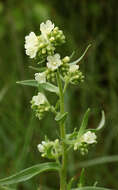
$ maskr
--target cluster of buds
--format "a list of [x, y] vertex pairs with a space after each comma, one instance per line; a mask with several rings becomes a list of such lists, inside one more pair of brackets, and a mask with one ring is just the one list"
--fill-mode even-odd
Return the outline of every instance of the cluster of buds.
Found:
[[84, 77], [82, 73], [79, 69], [79, 65], [71, 65], [70, 63], [69, 68], [69, 72], [68, 77], [70, 78], [69, 82], [70, 80], [70, 83], [74, 84], [78, 84], [79, 82], [83, 82], [84, 81]]
[[55, 50], [55, 47], [64, 43], [65, 41], [65, 37], [62, 31], [57, 28], [59, 27], [54, 27], [54, 24], [49, 20], [47, 20], [46, 23], [41, 23], [40, 27], [41, 35], [37, 36], [36, 36], [34, 32], [32, 32], [27, 36], [25, 38], [25, 44], [26, 54], [30, 56], [30, 58], [33, 58], [38, 57], [39, 62], [40, 61], [44, 60], [45, 61], [48, 55], [53, 55]]
[[88, 152], [88, 146], [91, 144], [97, 143], [96, 138], [97, 140], [97, 137], [94, 132], [89, 131], [85, 133], [81, 136], [82, 137], [78, 139], [77, 137], [75, 144], [74, 142], [74, 150], [78, 150], [77, 149], [81, 151], [79, 152], [83, 155], [87, 154]]
[[69, 64], [70, 58], [71, 57], [67, 56], [62, 59], [62, 63], [63, 63], [60, 68], [60, 72], [63, 77], [67, 76], [69, 71]]
[[41, 144], [38, 144], [37, 149], [38, 147], [39, 152], [41, 152], [41, 156], [44, 157], [51, 159], [57, 159], [61, 156], [62, 152], [62, 150], [59, 140], [57, 139], [54, 141], [49, 141], [47, 138], [44, 142], [43, 140]]
[[57, 27], [55, 27], [51, 33], [49, 35], [49, 39], [51, 43], [55, 46], [61, 45], [61, 44], [65, 43], [65, 37], [62, 30], [58, 30], [60, 29]]
[[46, 112], [50, 110], [50, 106], [48, 101], [44, 95], [45, 94], [40, 93], [39, 92], [37, 96], [33, 96], [32, 100], [31, 101], [31, 107], [33, 110], [37, 118], [38, 117], [40, 121], [44, 116]]

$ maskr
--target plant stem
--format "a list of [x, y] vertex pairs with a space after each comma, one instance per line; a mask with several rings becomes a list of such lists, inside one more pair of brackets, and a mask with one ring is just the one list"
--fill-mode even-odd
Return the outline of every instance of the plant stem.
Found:
[[[66, 181], [67, 177], [67, 157], [66, 150], [66, 146], [64, 142], [65, 136], [66, 135], [65, 130], [65, 124], [64, 122], [60, 122], [60, 134], [62, 142], [62, 165], [60, 173], [60, 190], [66, 190], [67, 185]], [[60, 76], [59, 71], [57, 71], [57, 81], [59, 89], [60, 103], [60, 113], [63, 114], [64, 112], [64, 97], [62, 83]]]

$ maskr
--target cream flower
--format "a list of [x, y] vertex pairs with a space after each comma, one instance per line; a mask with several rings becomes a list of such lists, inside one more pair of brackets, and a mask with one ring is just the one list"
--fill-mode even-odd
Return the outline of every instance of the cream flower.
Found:
[[39, 94], [37, 96], [33, 96], [32, 101], [33, 104], [37, 106], [38, 106], [45, 103], [47, 101], [45, 96], [41, 93], [37, 93]]
[[44, 72], [40, 73], [35, 73], [35, 80], [39, 83], [45, 83], [46, 81], [46, 73]]
[[79, 65], [70, 65], [69, 72], [73, 73], [77, 71], [79, 69]]
[[88, 144], [92, 144], [98, 142], [96, 141], [97, 137], [94, 132], [89, 131], [85, 133], [82, 137], [81, 142], [84, 142]]
[[56, 54], [52, 56], [48, 56], [47, 59], [48, 63], [47, 61], [47, 67], [53, 71], [57, 69], [62, 63], [61, 58], [60, 60], [60, 55], [58, 54]]
[[54, 29], [54, 24], [49, 20], [47, 20], [46, 23], [41, 23], [40, 26], [40, 32], [41, 30], [42, 35], [46, 36], [47, 35]]
[[39, 151], [40, 152], [44, 152], [44, 146], [42, 144], [38, 144], [37, 147]]
[[36, 55], [39, 47], [39, 43], [38, 38], [35, 34], [36, 33], [32, 32], [27, 36], [25, 38], [25, 44], [26, 54], [30, 56], [30, 58], [34, 58]]

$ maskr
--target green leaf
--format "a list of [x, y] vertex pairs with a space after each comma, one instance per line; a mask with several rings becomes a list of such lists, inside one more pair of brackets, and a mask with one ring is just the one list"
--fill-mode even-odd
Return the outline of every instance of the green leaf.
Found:
[[35, 165], [29, 168], [23, 170], [17, 173], [16, 174], [6, 178], [0, 179], [0, 185], [8, 185], [17, 183], [28, 180], [37, 175], [43, 172], [51, 170], [56, 170], [57, 172], [60, 168], [58, 164], [54, 162], [47, 162], [49, 163], [44, 163]]
[[46, 70], [46, 67], [39, 68], [31, 66], [29, 66], [30, 69], [40, 72], [42, 72]]
[[58, 113], [55, 118], [56, 121], [60, 122], [61, 121], [65, 121], [65, 120], [67, 117], [68, 112], [66, 112], [62, 114], [60, 113]]
[[75, 53], [75, 52], [74, 50], [70, 56], [69, 55], [70, 59], [72, 59]]
[[4, 186], [0, 186], [0, 190], [15, 190], [15, 189], [10, 187]]
[[88, 108], [88, 109], [85, 113], [80, 127], [78, 134], [78, 138], [83, 134], [87, 126], [88, 122], [89, 115], [90, 111], [90, 108]]
[[75, 179], [76, 178], [72, 177], [69, 182], [67, 186], [67, 190], [71, 190], [72, 183], [73, 183]]
[[87, 131], [91, 131], [96, 132], [100, 130], [104, 127], [105, 121], [105, 114], [103, 110], [102, 111], [102, 115], [101, 120], [97, 128], [95, 129], [87, 129]]
[[38, 87], [39, 86], [37, 81], [35, 80], [25, 80], [23, 81], [17, 81], [16, 83], [18, 84], [30, 86]]
[[50, 92], [53, 92], [57, 94], [58, 95], [59, 94], [59, 90], [58, 87], [48, 82], [40, 84], [39, 83], [39, 87], [41, 87], [46, 90]]
[[85, 182], [85, 169], [83, 167], [82, 169], [79, 181], [78, 186], [79, 187], [80, 187], [84, 186]]
[[105, 123], [105, 114], [103, 110], [102, 111], [102, 117], [100, 122], [96, 130], [98, 131], [102, 129]]
[[39, 83], [35, 80], [23, 80], [25, 81], [21, 81], [15, 82], [18, 84], [30, 86], [39, 87], [40, 89], [40, 87], [48, 91], [53, 92], [57, 94], [59, 94], [59, 90], [58, 87], [52, 84], [47, 82], [45, 83]]
[[71, 64], [76, 64], [80, 62], [84, 57], [88, 50], [91, 46], [91, 44], [89, 44], [82, 55], [81, 56], [81, 57], [77, 59], [77, 60], [70, 63]]
[[111, 189], [100, 187], [86, 186], [88, 187], [84, 187], [72, 189], [73, 190], [109, 190]]

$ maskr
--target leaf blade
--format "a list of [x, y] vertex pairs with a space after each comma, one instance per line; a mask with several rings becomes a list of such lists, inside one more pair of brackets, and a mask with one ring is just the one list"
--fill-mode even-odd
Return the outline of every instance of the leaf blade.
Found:
[[39, 83], [39, 88], [41, 85], [42, 88], [50, 92], [53, 92], [57, 94], [58, 95], [59, 94], [59, 90], [58, 87], [48, 82], [40, 84]]
[[23, 85], [30, 86], [38, 87], [38, 82], [35, 80], [25, 80], [21, 81], [18, 81], [15, 83]]
[[35, 165], [29, 168], [23, 170], [11, 176], [6, 178], [0, 179], [0, 185], [8, 185], [17, 183], [28, 180], [37, 175], [41, 173], [46, 171], [53, 170], [58, 171], [60, 168], [58, 164], [54, 162], [47, 162], [49, 163], [44, 163]]
[[72, 189], [73, 190], [109, 190], [111, 189], [100, 187], [86, 186], [88, 187], [84, 187]]
[[42, 89], [46, 90], [50, 92], [53, 92], [57, 94], [59, 94], [59, 90], [58, 87], [48, 82], [44, 83], [39, 83], [35, 80], [24, 80], [22, 81], [17, 81], [16, 83], [18, 84], [30, 86], [39, 87], [44, 88]]
[[55, 118], [56, 121], [60, 122], [61, 121], [65, 121], [66, 118], [68, 114], [68, 112], [66, 112], [62, 114], [60, 113], [58, 113]]
[[87, 126], [88, 122], [89, 115], [90, 111], [90, 108], [88, 108], [84, 115], [80, 128], [78, 133], [78, 137], [80, 137], [84, 132]]
[[72, 64], [73, 65], [78, 63], [83, 59], [86, 54], [88, 50], [91, 46], [91, 44], [89, 44], [82, 55], [81, 56], [81, 57], [74, 61], [69, 64]]

